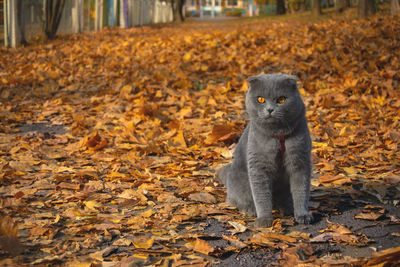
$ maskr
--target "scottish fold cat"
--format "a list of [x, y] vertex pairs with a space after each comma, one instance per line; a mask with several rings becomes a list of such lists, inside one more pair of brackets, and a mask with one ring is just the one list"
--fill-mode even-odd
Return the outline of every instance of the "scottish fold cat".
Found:
[[235, 149], [233, 161], [217, 171], [217, 179], [227, 187], [227, 201], [249, 216], [256, 216], [255, 227], [268, 227], [272, 225], [273, 219], [272, 213], [273, 207], [278, 208], [286, 214], [293, 214], [297, 223], [309, 224], [313, 218], [308, 209], [310, 186], [311, 164], [311, 145], [310, 136], [305, 115], [305, 107], [297, 87], [296, 77], [284, 74], [263, 74], [248, 78], [250, 87], [246, 96], [246, 110], [250, 117], [250, 121], [244, 131]]

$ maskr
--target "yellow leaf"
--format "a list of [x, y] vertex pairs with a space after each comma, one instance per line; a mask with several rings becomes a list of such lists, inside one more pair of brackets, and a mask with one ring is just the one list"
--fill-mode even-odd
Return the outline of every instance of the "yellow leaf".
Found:
[[180, 130], [176, 133], [178, 134], [172, 139], [174, 144], [174, 145], [183, 147], [187, 147], [187, 145], [184, 137], [183, 132], [184, 131]]
[[214, 249], [214, 248], [210, 246], [210, 245], [207, 241], [200, 239], [197, 238], [194, 242], [190, 242], [193, 246], [194, 251], [200, 252], [201, 253], [207, 255], [215, 250]]
[[142, 237], [140, 238], [135, 238], [132, 243], [135, 247], [136, 248], [145, 249], [149, 249], [153, 246], [154, 240], [154, 238], [152, 237], [149, 239]]
[[50, 78], [55, 79], [57, 79], [59, 77], [58, 73], [54, 71], [50, 71], [48, 74]]
[[141, 216], [145, 218], [148, 218], [152, 216], [154, 212], [152, 211], [154, 210], [150, 209], [148, 210], [143, 212], [139, 214]]
[[[248, 84], [247, 80], [246, 82], [243, 83], [241, 87], [242, 92], [243, 91], [247, 91], [249, 87]], [[228, 85], [230, 88], [230, 83]]]
[[183, 107], [179, 112], [178, 117], [181, 118], [187, 118], [192, 116], [192, 108], [190, 107]]
[[54, 222], [54, 223], [58, 223], [60, 219], [61, 218], [59, 214], [57, 214], [55, 219]]
[[[89, 256], [91, 258], [99, 261], [103, 261], [103, 251], [95, 251], [97, 252], [90, 253]], [[83, 266], [82, 264], [82, 267], [85, 266], [87, 266], [85, 262]], [[79, 264], [78, 266], [80, 266]]]
[[392, 264], [398, 263], [398, 258], [400, 254], [400, 246], [396, 247], [387, 249], [376, 253], [374, 253], [374, 257], [367, 262], [366, 266], [383, 266], [387, 265], [384, 263], [387, 263], [389, 267]]
[[184, 39], [187, 44], [191, 44], [193, 40], [193, 37], [189, 35], [187, 37], [186, 35]]
[[110, 179], [121, 178], [127, 178], [130, 176], [127, 174], [116, 172], [110, 172], [110, 174], [106, 177]]
[[120, 91], [120, 95], [130, 94], [132, 91], [132, 86], [130, 85], [126, 85], [122, 87]]
[[347, 126], [346, 126], [342, 128], [339, 134], [339, 136], [347, 136], [351, 131], [349, 127]]
[[208, 70], [208, 66], [203, 64], [202, 64], [200, 68], [203, 72], [206, 72]]
[[148, 257], [148, 255], [144, 254], [135, 254], [131, 256], [138, 259], [146, 260]]
[[147, 201], [147, 197], [142, 193], [136, 190], [132, 189], [127, 189], [122, 192], [122, 193], [118, 195], [118, 197], [128, 199], [138, 199], [142, 201]]
[[205, 96], [201, 96], [197, 101], [198, 104], [203, 107], [206, 106], [208, 99], [209, 98]]
[[343, 169], [346, 173], [348, 175], [354, 175], [358, 173], [359, 171], [359, 170], [353, 167], [344, 167]]
[[312, 143], [313, 147], [315, 147], [324, 148], [328, 146], [328, 143], [319, 142], [313, 141]]
[[[84, 262], [76, 260], [75, 260], [71, 262], [67, 262], [66, 265], [72, 267], [88, 267], [92, 266], [92, 262], [90, 261]], [[97, 254], [92, 253], [91, 255], [90, 253], [90, 257], [96, 259], [101, 258], [99, 259], [103, 260], [102, 256], [101, 256]]]
[[183, 58], [185, 61], [190, 61], [191, 59], [191, 55], [189, 52], [185, 54]]
[[115, 240], [113, 243], [114, 246], [129, 246], [133, 243], [132, 240], [130, 240], [125, 238], [122, 238]]
[[97, 208], [101, 207], [101, 204], [93, 200], [88, 200], [90, 201], [84, 201], [85, 206], [90, 210], [97, 211]]

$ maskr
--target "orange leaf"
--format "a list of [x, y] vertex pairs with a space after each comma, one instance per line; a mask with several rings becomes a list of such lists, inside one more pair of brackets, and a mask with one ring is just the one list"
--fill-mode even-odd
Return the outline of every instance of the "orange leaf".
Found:
[[194, 243], [194, 251], [199, 252], [203, 254], [207, 255], [213, 252], [214, 250], [214, 248], [210, 246], [210, 244], [206, 241], [202, 239], [197, 238]]

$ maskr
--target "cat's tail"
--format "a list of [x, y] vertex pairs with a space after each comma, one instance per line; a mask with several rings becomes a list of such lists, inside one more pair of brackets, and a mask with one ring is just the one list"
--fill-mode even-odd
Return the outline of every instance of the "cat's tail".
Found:
[[217, 170], [216, 175], [216, 179], [221, 183], [225, 185], [226, 185], [226, 182], [231, 165], [232, 164], [228, 164], [224, 166]]

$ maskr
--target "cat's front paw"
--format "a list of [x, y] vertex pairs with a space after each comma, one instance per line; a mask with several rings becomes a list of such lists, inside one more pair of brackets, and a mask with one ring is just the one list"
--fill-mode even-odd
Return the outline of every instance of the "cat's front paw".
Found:
[[252, 217], [256, 217], [257, 213], [256, 215], [256, 211], [254, 205], [251, 205], [247, 206], [247, 207], [243, 209], [243, 211], [247, 216]]
[[273, 218], [271, 217], [258, 217], [255, 222], [255, 227], [260, 228], [264, 228], [271, 227], [273, 222]]
[[295, 215], [295, 221], [300, 224], [309, 224], [313, 222], [313, 218], [312, 214], [306, 213], [307, 214]]

